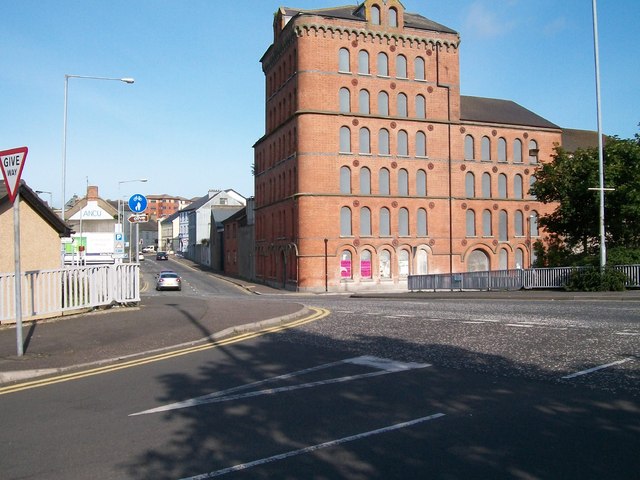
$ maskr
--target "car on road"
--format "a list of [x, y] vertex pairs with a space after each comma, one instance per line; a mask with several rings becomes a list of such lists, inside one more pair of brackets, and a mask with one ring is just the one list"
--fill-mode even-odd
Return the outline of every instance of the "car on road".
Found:
[[147, 247], [143, 247], [142, 250], [143, 253], [153, 253], [155, 252], [155, 248], [152, 246], [145, 246]]
[[160, 290], [173, 289], [180, 291], [181, 289], [181, 277], [176, 273], [172, 271], [162, 271], [157, 275], [156, 280], [156, 290]]
[[138, 255], [138, 259], [139, 263], [140, 261], [144, 261], [145, 259], [144, 255], [141, 253], [139, 253]]
[[162, 251], [158, 251], [156, 254], [156, 260], [168, 260], [168, 255], [166, 252]]

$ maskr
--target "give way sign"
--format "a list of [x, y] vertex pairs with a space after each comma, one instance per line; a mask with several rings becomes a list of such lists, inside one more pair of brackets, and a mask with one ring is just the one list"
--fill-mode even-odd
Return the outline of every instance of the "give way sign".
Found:
[[1, 167], [4, 180], [11, 203], [14, 202], [19, 186], [20, 179], [28, 151], [28, 147], [21, 147], [9, 150], [0, 151], [0, 167]]

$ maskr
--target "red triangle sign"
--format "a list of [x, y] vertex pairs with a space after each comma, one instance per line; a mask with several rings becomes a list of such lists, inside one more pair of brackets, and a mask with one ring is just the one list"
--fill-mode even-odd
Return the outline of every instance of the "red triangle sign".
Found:
[[9, 150], [0, 151], [0, 165], [4, 179], [5, 184], [11, 201], [13, 203], [17, 194], [20, 182], [22, 172], [28, 151], [28, 147], [22, 147]]

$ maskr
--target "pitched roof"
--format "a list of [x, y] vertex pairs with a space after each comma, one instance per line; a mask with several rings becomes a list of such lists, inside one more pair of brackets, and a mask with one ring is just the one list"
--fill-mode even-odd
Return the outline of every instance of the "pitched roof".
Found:
[[462, 121], [481, 122], [486, 123], [516, 125], [545, 128], [560, 129], [557, 125], [514, 102], [509, 100], [494, 99], [481, 97], [467, 96], [460, 96], [460, 117]]
[[[71, 228], [44, 202], [40, 198], [26, 183], [24, 180], [21, 179], [19, 189], [20, 199], [28, 204], [56, 231], [62, 236], [70, 236], [71, 232]], [[10, 201], [7, 189], [3, 180], [0, 180], [0, 206]]]
[[[570, 129], [563, 129], [562, 134], [562, 145], [563, 149], [569, 152], [573, 152], [578, 149], [594, 148], [598, 148], [598, 135], [597, 131]], [[606, 144], [607, 137], [603, 134], [603, 144]]]
[[[336, 18], [354, 21], [365, 22], [365, 19], [358, 15], [359, 6], [349, 5], [343, 6], [320, 9], [298, 9], [287, 7], [282, 8], [286, 16], [307, 15], [317, 15], [332, 18]], [[431, 20], [418, 14], [406, 12], [404, 14], [404, 23], [406, 27], [445, 33], [457, 34], [458, 32], [445, 26]]]

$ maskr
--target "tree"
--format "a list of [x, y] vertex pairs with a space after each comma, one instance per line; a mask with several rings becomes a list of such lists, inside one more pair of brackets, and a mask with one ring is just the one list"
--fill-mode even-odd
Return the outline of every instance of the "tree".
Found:
[[[557, 251], [564, 251], [572, 256], [578, 254], [583, 257], [598, 254], [600, 245], [599, 220], [599, 192], [588, 188], [598, 188], [598, 152], [597, 148], [578, 149], [571, 153], [557, 146], [552, 161], [539, 166], [535, 173], [536, 181], [531, 191], [542, 203], [558, 203], [556, 208], [551, 214], [540, 217], [540, 223], [550, 234]], [[640, 137], [637, 133], [633, 139], [608, 138], [604, 149], [605, 185], [616, 189], [605, 193], [605, 226], [607, 246], [612, 248], [635, 249], [640, 248], [640, 167]]]

